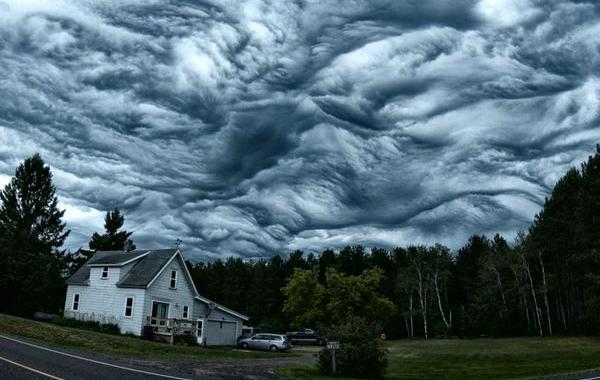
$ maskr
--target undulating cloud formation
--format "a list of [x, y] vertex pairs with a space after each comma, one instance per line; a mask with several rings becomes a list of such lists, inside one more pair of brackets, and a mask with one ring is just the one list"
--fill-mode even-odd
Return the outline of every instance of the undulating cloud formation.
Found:
[[569, 168], [587, 157], [600, 139], [599, 117], [600, 103], [600, 4], [594, 1], [513, 0], [326, 1], [204, 1], [0, 0], [0, 185], [7, 182], [19, 161], [38, 151], [51, 167], [71, 234], [67, 244], [70, 249], [86, 246], [92, 231], [101, 231], [105, 211], [117, 207], [123, 210], [138, 248], [172, 246], [177, 238], [183, 239], [186, 256], [195, 259], [234, 255], [253, 258], [300, 249], [314, 251], [356, 243], [383, 246], [438, 242], [457, 248], [473, 233], [503, 233], [510, 237], [529, 224], [557, 179]]

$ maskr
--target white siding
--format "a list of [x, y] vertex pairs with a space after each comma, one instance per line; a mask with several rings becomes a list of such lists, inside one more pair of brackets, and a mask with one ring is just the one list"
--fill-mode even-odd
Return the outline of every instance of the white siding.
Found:
[[[189, 313], [190, 319], [194, 314], [194, 292], [192, 286], [186, 278], [184, 265], [178, 254], [167, 266], [147, 290], [144, 307], [145, 316], [151, 316], [152, 308], [152, 302], [156, 301], [170, 304], [168, 317], [171, 318], [181, 319], [183, 316], [183, 306], [186, 305], [189, 307]], [[170, 289], [171, 270], [177, 270], [177, 282], [176, 289]]]
[[[144, 289], [138, 289], [118, 288], [113, 284], [109, 284], [113, 279], [103, 280], [100, 284], [90, 276], [90, 282], [97, 285], [84, 286], [68, 285], [65, 303], [65, 316], [70, 318], [118, 324], [122, 333], [129, 333], [137, 335], [141, 335], [143, 317], [142, 314], [144, 302]], [[126, 297], [134, 297], [134, 308], [132, 317], [125, 317], [124, 314]], [[79, 307], [78, 311], [72, 311], [72, 300], [75, 293], [80, 293]]]
[[120, 278], [120, 274], [121, 268], [117, 267], [108, 267], [108, 278], [101, 278], [102, 271], [103, 267], [91, 267], [90, 270], [90, 287], [107, 288], [111, 288], [111, 289], [115, 287]]

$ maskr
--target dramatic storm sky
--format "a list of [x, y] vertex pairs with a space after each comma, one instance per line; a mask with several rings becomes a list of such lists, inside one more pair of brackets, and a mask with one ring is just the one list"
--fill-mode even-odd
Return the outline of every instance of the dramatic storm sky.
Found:
[[86, 246], [92, 231], [101, 231], [105, 211], [117, 207], [123, 210], [138, 248], [170, 247], [180, 237], [187, 257], [266, 256], [298, 249], [313, 251], [353, 244], [385, 246], [440, 242], [457, 249], [473, 233], [505, 233], [510, 240], [518, 229], [526, 229], [556, 180], [570, 167], [585, 159], [600, 141], [600, 5], [593, 1], [516, 0], [270, 1], [68, 1], [0, 0], [0, 184], [6, 184], [19, 162], [38, 151], [51, 167], [58, 193], [71, 234], [66, 248]]

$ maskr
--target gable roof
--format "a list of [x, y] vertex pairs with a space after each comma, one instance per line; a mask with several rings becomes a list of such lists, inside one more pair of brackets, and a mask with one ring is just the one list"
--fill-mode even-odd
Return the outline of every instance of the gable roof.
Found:
[[116, 285], [120, 287], [127, 287], [144, 288], [148, 286], [156, 276], [176, 254], [181, 255], [178, 249], [164, 249], [160, 250], [138, 250], [126, 252], [120, 251], [98, 251], [80, 268], [65, 282], [69, 285], [89, 285], [90, 267], [107, 266], [119, 267], [130, 263], [134, 263], [133, 267], [126, 274]]
[[163, 270], [179, 251], [175, 249], [152, 250], [148, 255], [139, 260], [117, 284], [118, 287], [144, 288], [150, 285], [158, 274]]
[[90, 267], [84, 264], [73, 274], [64, 282], [68, 285], [89, 285]]

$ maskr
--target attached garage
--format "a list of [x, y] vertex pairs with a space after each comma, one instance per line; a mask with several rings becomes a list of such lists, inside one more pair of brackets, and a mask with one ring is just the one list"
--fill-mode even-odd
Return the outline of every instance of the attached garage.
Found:
[[205, 320], [204, 337], [207, 346], [228, 346], [235, 345], [238, 337], [237, 328], [237, 322], [223, 320], [219, 321], [215, 320]]
[[241, 335], [243, 323], [249, 319], [247, 317], [234, 311], [212, 302], [202, 297], [196, 297], [196, 301], [194, 307], [194, 319], [198, 321], [197, 338], [197, 342], [202, 345], [213, 346], [235, 346], [240, 335]]

